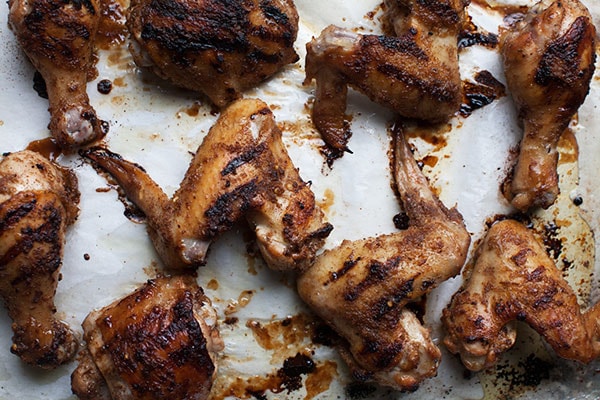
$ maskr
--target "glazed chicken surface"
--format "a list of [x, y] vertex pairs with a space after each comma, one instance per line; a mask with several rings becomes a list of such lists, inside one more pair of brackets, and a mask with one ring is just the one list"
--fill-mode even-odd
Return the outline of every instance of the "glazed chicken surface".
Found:
[[313, 122], [328, 146], [338, 152], [348, 151], [347, 143], [351, 135], [345, 116], [348, 85], [366, 95], [373, 101], [384, 106], [405, 117], [434, 122], [446, 121], [459, 109], [461, 98], [461, 86], [457, 50], [457, 37], [465, 19], [464, 9], [469, 2], [462, 0], [429, 1], [405, 0], [385, 0], [386, 16], [394, 28], [396, 36], [358, 34], [351, 30], [343, 29], [332, 25], [324, 29], [319, 36], [307, 44], [305, 85], [316, 80], [316, 93], [312, 112]]
[[66, 228], [76, 220], [78, 212], [79, 193], [75, 174], [51, 162], [37, 153], [28, 150], [7, 154], [0, 163], [0, 294], [12, 320], [13, 340], [11, 351], [28, 364], [48, 369], [54, 368], [70, 360], [78, 349], [78, 342], [68, 325], [57, 318], [54, 297], [57, 287], [62, 259]]
[[212, 103], [221, 108], [242, 96], [242, 92], [257, 85], [272, 76], [288, 64], [296, 62], [298, 58], [293, 46], [297, 36], [299, 19], [293, 0], [245, 0], [237, 1], [215, 0], [132, 0], [128, 21], [128, 26], [132, 39], [131, 51], [138, 66], [151, 68], [157, 75], [181, 87], [204, 93]]
[[595, 43], [596, 31], [588, 10], [577, 0], [552, 2], [544, 0], [535, 5], [528, 15], [503, 37], [501, 43], [507, 84], [515, 103], [524, 131], [517, 162], [512, 177], [505, 183], [504, 194], [513, 206], [523, 211], [536, 207], [547, 208], [553, 204], [559, 192], [557, 169], [558, 154], [557, 149], [558, 141], [587, 95], [595, 66]]
[[478, 371], [494, 365], [503, 352], [511, 348], [515, 342], [517, 333], [514, 321], [524, 321], [539, 333], [560, 357], [587, 363], [600, 356], [600, 302], [586, 311], [581, 309], [574, 292], [532, 232], [520, 223], [512, 220], [503, 220], [493, 225], [476, 251], [472, 264], [466, 269], [464, 286], [454, 295], [450, 304], [443, 312], [442, 322], [447, 332], [444, 343], [451, 352], [459, 354], [464, 365], [470, 370]]
[[73, 149], [93, 142], [104, 136], [106, 132], [102, 122], [89, 102], [86, 85], [96, 72], [93, 57], [95, 39], [100, 19], [99, 3], [95, 0], [78, 1], [74, 0], [57, 1], [41, 0], [9, 0], [9, 24], [26, 54], [45, 81], [49, 100], [50, 121], [49, 126], [51, 134], [58, 145], [64, 149]]
[[310, 264], [315, 254], [331, 231], [332, 226], [324, 220], [324, 214], [317, 204], [309, 185], [303, 181], [288, 154], [272, 112], [263, 101], [252, 99], [243, 99], [235, 102], [224, 110], [199, 147], [176, 193], [170, 200], [142, 168], [103, 148], [94, 148], [82, 153], [112, 175], [124, 189], [129, 199], [146, 214], [149, 234], [166, 267], [173, 269], [195, 268], [204, 264], [207, 251], [211, 242], [241, 218], [245, 216], [256, 234], [257, 243], [265, 260], [270, 267], [277, 270], [301, 270]]
[[83, 322], [84, 335], [87, 346], [82, 352], [78, 366], [72, 374], [72, 391], [81, 399], [99, 400], [112, 399], [207, 399], [217, 370], [217, 355], [224, 347], [216, 325], [217, 317], [210, 301], [192, 276], [170, 277], [160, 277], [149, 281], [133, 293], [100, 310], [92, 311]]
[[338, 247], [322, 252], [311, 267], [298, 277], [298, 292], [304, 301], [348, 342], [348, 349], [341, 352], [358, 380], [372, 380], [399, 390], [415, 390], [423, 380], [436, 374], [441, 353], [430, 337], [428, 329], [424, 328], [413, 312], [407, 306], [418, 301], [441, 282], [458, 274], [465, 260], [471, 237], [465, 227], [461, 215], [455, 208], [447, 209], [432, 192], [426, 179], [419, 169], [403, 136], [400, 132], [396, 140], [395, 157], [395, 178], [399, 194], [410, 221], [407, 229], [394, 233], [353, 241], [344, 240]]

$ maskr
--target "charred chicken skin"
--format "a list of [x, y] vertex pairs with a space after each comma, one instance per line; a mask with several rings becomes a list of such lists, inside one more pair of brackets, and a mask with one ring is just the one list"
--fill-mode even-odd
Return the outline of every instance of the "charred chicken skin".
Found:
[[298, 31], [298, 16], [293, 0], [246, 0], [236, 1], [214, 0], [133, 0], [128, 19], [128, 26], [133, 40], [130, 48], [138, 66], [151, 68], [160, 77], [172, 81], [175, 85], [203, 93], [218, 107], [223, 107], [241, 97], [243, 91], [253, 87], [272, 76], [286, 65], [298, 61], [298, 56], [293, 47]]
[[419, 169], [403, 136], [400, 132], [396, 138], [395, 159], [395, 179], [406, 213], [410, 220], [408, 229], [398, 232], [355, 241], [344, 241], [337, 247], [323, 252], [309, 269], [298, 277], [298, 290], [301, 298], [348, 342], [348, 348], [342, 352], [357, 379], [372, 380], [399, 390], [415, 390], [423, 380], [436, 374], [441, 352], [431, 340], [428, 330], [423, 327], [413, 312], [405, 306], [419, 300], [441, 282], [458, 274], [465, 260], [471, 237], [465, 227], [460, 213], [455, 209], [447, 209], [432, 192], [426, 179]]
[[96, 74], [93, 56], [95, 39], [101, 17], [98, 2], [94, 0], [77, 1], [73, 0], [58, 1], [42, 0], [9, 0], [9, 24], [26, 54], [45, 81], [49, 100], [49, 110], [51, 117], [49, 129], [57, 144], [63, 149], [73, 149], [93, 142], [104, 136], [106, 132], [102, 122], [89, 102], [85, 84]]
[[204, 264], [207, 251], [211, 242], [244, 215], [255, 232], [258, 245], [268, 265], [275, 270], [302, 270], [310, 263], [332, 229], [318, 206], [308, 184], [303, 181], [288, 155], [273, 115], [267, 105], [260, 100], [244, 99], [235, 102], [225, 109], [198, 149], [179, 188], [170, 200], [142, 168], [104, 149], [92, 148], [82, 153], [112, 175], [124, 189], [129, 199], [146, 214], [149, 232], [155, 246], [166, 266], [172, 269], [195, 268]]
[[466, 268], [464, 285], [453, 297], [448, 307], [444, 310], [442, 320], [447, 332], [444, 343], [451, 352], [460, 354], [463, 364], [470, 370], [477, 371], [490, 367], [496, 363], [501, 354], [512, 347], [516, 339], [515, 320], [524, 321], [541, 335], [560, 357], [587, 363], [600, 356], [600, 303], [582, 313], [575, 294], [535, 236], [518, 221], [504, 220], [493, 225], [477, 250], [470, 268]]
[[84, 336], [88, 347], [82, 351], [79, 364], [72, 375], [72, 390], [81, 399], [97, 400], [126, 399], [207, 399], [217, 370], [216, 363], [217, 353], [223, 349], [223, 343], [216, 326], [216, 312], [193, 276], [177, 276], [172, 278], [163, 277], [151, 280], [133, 293], [100, 310], [91, 312], [83, 322]]
[[461, 86], [457, 50], [457, 36], [464, 23], [467, 1], [461, 0], [430, 1], [402, 0], [385, 0], [386, 15], [394, 28], [396, 36], [364, 35], [334, 26], [325, 27], [320, 36], [307, 44], [305, 85], [316, 79], [316, 94], [312, 112], [313, 122], [328, 146], [339, 152], [348, 151], [347, 144], [351, 134], [345, 116], [347, 89], [348, 85], [368, 96], [371, 100], [388, 108], [405, 117], [435, 122], [447, 121], [459, 108]]
[[36, 153], [29, 151], [7, 154], [0, 163], [0, 293], [12, 320], [13, 340], [11, 351], [28, 364], [48, 369], [56, 367], [70, 360], [78, 348], [77, 340], [68, 325], [57, 319], [54, 297], [57, 286], [62, 259], [66, 227], [75, 221], [78, 211], [79, 194], [76, 177], [69, 171], [58, 166]]
[[557, 170], [558, 153], [557, 146], [559, 138], [586, 97], [595, 66], [595, 43], [596, 31], [588, 10], [577, 0], [552, 2], [544, 0], [538, 3], [523, 20], [504, 36], [501, 42], [507, 84], [516, 105], [524, 130], [519, 156], [511, 179], [506, 182], [504, 189], [505, 197], [518, 209], [524, 211], [534, 207], [547, 208], [553, 204], [559, 192]]

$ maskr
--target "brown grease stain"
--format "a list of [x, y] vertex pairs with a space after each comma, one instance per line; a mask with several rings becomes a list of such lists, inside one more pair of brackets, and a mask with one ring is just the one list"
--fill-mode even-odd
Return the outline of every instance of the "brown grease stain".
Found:
[[560, 137], [558, 143], [559, 155], [559, 159], [558, 163], [561, 164], [575, 163], [578, 160], [579, 150], [575, 134], [572, 129], [568, 128], [563, 133]]
[[48, 137], [43, 139], [33, 141], [28, 144], [26, 148], [28, 150], [36, 152], [41, 155], [50, 160], [56, 160], [59, 156], [63, 154], [62, 150], [55, 142], [52, 137]]
[[331, 207], [334, 203], [335, 195], [333, 191], [329, 188], [327, 188], [324, 192], [322, 201], [317, 202], [319, 207], [326, 213], [328, 212]]
[[248, 305], [252, 299], [255, 293], [255, 290], [245, 290], [240, 293], [237, 300], [234, 300], [229, 303], [224, 311], [225, 315], [229, 315], [235, 313], [240, 309]]
[[216, 279], [212, 279], [206, 284], [207, 289], [213, 290], [217, 290], [219, 288], [219, 284], [217, 280]]
[[123, 87], [127, 87], [127, 83], [125, 81], [125, 77], [116, 77], [112, 82], [114, 86]]
[[337, 363], [329, 360], [321, 364], [317, 365], [316, 370], [307, 376], [305, 383], [306, 393], [305, 400], [309, 400], [328, 390], [332, 382], [338, 374], [337, 371]]

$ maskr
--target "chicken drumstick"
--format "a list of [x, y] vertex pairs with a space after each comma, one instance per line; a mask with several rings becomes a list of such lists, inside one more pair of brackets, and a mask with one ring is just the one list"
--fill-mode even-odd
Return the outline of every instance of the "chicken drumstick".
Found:
[[35, 152], [22, 151], [7, 155], [0, 163], [0, 292], [13, 323], [12, 328], [14, 333], [11, 351], [27, 363], [44, 368], [54, 368], [72, 358], [77, 350], [78, 343], [69, 327], [57, 319], [54, 301], [62, 259], [66, 227], [74, 221], [78, 213], [79, 194], [76, 177], [69, 171], [57, 166]]

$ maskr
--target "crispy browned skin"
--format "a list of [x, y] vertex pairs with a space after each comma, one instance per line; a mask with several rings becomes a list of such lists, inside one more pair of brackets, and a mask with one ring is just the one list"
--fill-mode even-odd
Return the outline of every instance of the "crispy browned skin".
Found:
[[519, 157], [511, 179], [505, 184], [504, 194], [515, 207], [524, 211], [533, 207], [547, 208], [553, 204], [559, 192], [557, 170], [558, 153], [557, 148], [558, 140], [587, 95], [595, 66], [595, 41], [596, 31], [588, 10], [577, 0], [567, 1], [543, 1], [537, 4], [523, 20], [504, 36], [501, 42], [507, 83], [516, 105], [524, 130]]
[[243, 91], [253, 87], [275, 74], [284, 66], [297, 61], [298, 57], [293, 47], [298, 31], [298, 16], [293, 0], [242, 0], [238, 1], [224, 0], [133, 0], [128, 19], [128, 26], [133, 40], [130, 48], [138, 66], [151, 67], [156, 74], [182, 87], [203, 93], [218, 107], [222, 107], [239, 98]]
[[72, 358], [78, 348], [77, 341], [69, 327], [55, 316], [56, 311], [54, 300], [62, 259], [66, 227], [74, 221], [78, 212], [79, 193], [76, 178], [70, 171], [60, 168], [40, 155], [29, 150], [7, 155], [0, 163], [0, 293], [13, 323], [12, 328], [14, 333], [11, 351], [27, 363], [44, 368], [54, 368]]
[[444, 310], [442, 320], [447, 332], [444, 342], [451, 352], [460, 354], [464, 365], [471, 370], [478, 371], [494, 365], [503, 352], [512, 347], [516, 338], [515, 320], [524, 321], [541, 335], [560, 357], [587, 363], [600, 356], [600, 303], [585, 312], [581, 311], [575, 294], [535, 236], [518, 221], [505, 220], [496, 223], [492, 226], [475, 254], [472, 268], [466, 269], [464, 285], [453, 297], [448, 307]]
[[316, 94], [312, 112], [314, 123], [327, 145], [338, 151], [347, 151], [347, 142], [351, 135], [344, 114], [346, 106], [347, 84], [365, 94], [372, 100], [406, 117], [436, 122], [446, 121], [459, 109], [461, 84], [457, 52], [457, 36], [464, 22], [465, 16], [464, 9], [469, 1], [457, 0], [424, 1], [408, 0], [386, 0], [386, 16], [394, 27], [397, 36], [363, 35], [334, 26], [326, 27], [320, 35], [307, 44], [305, 85], [316, 79]]
[[79, 365], [72, 375], [72, 390], [81, 399], [206, 399], [217, 371], [216, 361], [217, 353], [223, 349], [223, 343], [216, 326], [216, 312], [193, 276], [178, 276], [170, 278], [164, 277], [151, 280], [133, 293], [100, 310], [91, 312], [82, 323], [87, 347], [82, 353]]
[[281, 138], [281, 133], [268, 106], [260, 100], [248, 99], [236, 101], [225, 109], [198, 149], [179, 188], [170, 200], [141, 168], [104, 149], [95, 148], [83, 153], [115, 177], [130, 199], [142, 209], [147, 217], [148, 229], [154, 244], [166, 266], [173, 269], [194, 268], [204, 264], [206, 253], [211, 242], [244, 215], [254, 229], [261, 252], [270, 267], [278, 270], [303, 269], [310, 263], [332, 229], [318, 206], [308, 184], [303, 181], [288, 155]]
[[410, 220], [408, 229], [395, 233], [354, 241], [343, 241], [339, 247], [324, 252], [307, 271], [298, 278], [298, 290], [301, 297], [320, 316], [348, 341], [349, 349], [344, 354], [356, 378], [375, 381], [399, 390], [415, 390], [423, 380], [436, 374], [441, 352], [431, 340], [428, 330], [422, 326], [412, 311], [404, 307], [409, 303], [417, 301], [441, 282], [457, 274], [464, 263], [470, 242], [470, 235], [466, 230], [460, 214], [455, 208], [448, 210], [431, 191], [425, 178], [416, 164], [401, 132], [397, 137], [395, 169], [396, 183], [406, 212]]
[[100, 18], [100, 11], [96, 0], [69, 0], [61, 1], [39, 0], [9, 0], [9, 23], [20, 44], [34, 66], [40, 73], [46, 82], [51, 117], [49, 128], [56, 142], [61, 148], [70, 149], [88, 144], [104, 136], [105, 132], [102, 125], [89, 101], [86, 89], [87, 82], [95, 73], [93, 57], [94, 43]]

